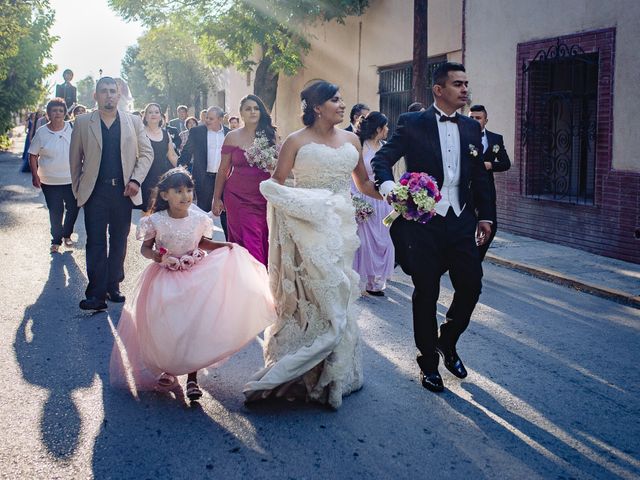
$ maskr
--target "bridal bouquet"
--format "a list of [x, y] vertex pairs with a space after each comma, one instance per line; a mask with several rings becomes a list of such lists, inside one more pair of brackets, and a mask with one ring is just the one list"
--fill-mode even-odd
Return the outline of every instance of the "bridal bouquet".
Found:
[[437, 203], [441, 198], [440, 192], [435, 179], [426, 173], [411, 172], [407, 172], [403, 174], [398, 183], [389, 194], [389, 198], [391, 198], [391, 204], [394, 209], [383, 221], [384, 225], [389, 227], [395, 219], [401, 216], [408, 220], [412, 220], [421, 223], [427, 223], [435, 214], [435, 207]]
[[360, 224], [364, 223], [369, 220], [370, 217], [374, 212], [372, 205], [365, 200], [357, 196], [352, 196], [352, 201], [355, 208], [355, 218], [357, 223]]
[[260, 133], [257, 134], [253, 143], [245, 152], [245, 157], [250, 165], [266, 172], [275, 168], [277, 162], [278, 150], [276, 145], [270, 145], [270, 142], [264, 134]]
[[194, 265], [202, 260], [207, 255], [201, 248], [197, 248], [189, 254], [185, 254], [179, 257], [170, 255], [167, 249], [161, 246], [158, 251], [162, 256], [161, 266], [175, 272], [179, 270], [185, 271], [191, 269]]

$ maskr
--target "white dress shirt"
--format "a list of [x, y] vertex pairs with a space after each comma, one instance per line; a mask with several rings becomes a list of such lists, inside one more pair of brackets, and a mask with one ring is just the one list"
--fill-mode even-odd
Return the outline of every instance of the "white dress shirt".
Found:
[[217, 173], [221, 160], [221, 151], [225, 136], [224, 133], [224, 129], [222, 125], [218, 131], [207, 130], [207, 173]]
[[485, 153], [488, 149], [489, 148], [488, 141], [486, 133], [486, 130], [483, 130], [482, 133], [482, 137], [483, 153]]
[[460, 164], [460, 136], [457, 122], [439, 122], [440, 115], [447, 115], [434, 104], [437, 115], [436, 115], [443, 165], [444, 176], [443, 185], [439, 188], [442, 198], [436, 205], [435, 209], [437, 214], [445, 217], [450, 206], [452, 208], [456, 216], [460, 216], [464, 206], [460, 207], [459, 196]]

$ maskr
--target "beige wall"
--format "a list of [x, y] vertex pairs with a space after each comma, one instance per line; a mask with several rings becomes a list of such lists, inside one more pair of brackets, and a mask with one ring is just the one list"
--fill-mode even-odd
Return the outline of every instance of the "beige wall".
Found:
[[[348, 108], [356, 102], [367, 103], [373, 109], [379, 109], [377, 68], [411, 61], [413, 45], [413, 0], [372, 0], [364, 16], [347, 18], [345, 26], [334, 22], [310, 28], [308, 32], [312, 37], [312, 49], [304, 61], [306, 67], [294, 77], [280, 76], [278, 93], [273, 115], [282, 137], [302, 127], [299, 97], [300, 92], [309, 81], [321, 78], [339, 85]], [[428, 51], [430, 56], [447, 54], [450, 60], [460, 61], [462, 57], [462, 0], [431, 0], [429, 4], [429, 15], [428, 24], [429, 36]], [[239, 99], [253, 90], [253, 86], [246, 87], [245, 76], [231, 70], [226, 74], [227, 92], [227, 111], [236, 112]], [[359, 49], [360, 23], [362, 27], [361, 40]]]
[[640, 137], [637, 133], [637, 117], [640, 110], [640, 97], [637, 92], [637, 87], [640, 83], [640, 55], [636, 52], [640, 41], [640, 1], [636, 0], [564, 0], [560, 2], [552, 0], [478, 0], [466, 2], [466, 44], [465, 61], [472, 89], [473, 102], [485, 104], [489, 112], [490, 121], [487, 128], [504, 134], [505, 142], [512, 158], [514, 149], [516, 90], [516, 49], [518, 43], [610, 27], [617, 27], [615, 46], [613, 164], [614, 169], [640, 172]]

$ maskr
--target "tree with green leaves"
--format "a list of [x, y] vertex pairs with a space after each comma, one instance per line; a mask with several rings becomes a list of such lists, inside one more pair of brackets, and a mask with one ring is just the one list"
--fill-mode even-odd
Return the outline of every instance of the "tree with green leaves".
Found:
[[95, 101], [93, 97], [95, 90], [96, 81], [92, 75], [88, 75], [77, 82], [76, 86], [77, 90], [77, 99], [78, 103], [83, 105], [89, 108], [93, 108]]
[[53, 43], [58, 39], [50, 35], [49, 29], [53, 22], [53, 13], [45, 0], [23, 0], [19, 1], [3, 2], [0, 20], [0, 134], [4, 135], [12, 126], [12, 114], [17, 113], [26, 108], [32, 108], [44, 99], [46, 92], [44, 80], [55, 71], [55, 66], [47, 63]]
[[164, 110], [167, 105], [167, 98], [163, 91], [152, 85], [145, 71], [144, 63], [139, 59], [140, 46], [136, 44], [127, 48], [127, 50], [121, 64], [121, 72], [123, 80], [126, 82], [133, 96], [135, 108], [141, 110], [146, 104], [154, 102], [160, 104]]
[[195, 98], [208, 89], [216, 76], [216, 72], [206, 65], [199, 47], [193, 35], [176, 22], [155, 26], [138, 39], [138, 45], [129, 48], [122, 64], [123, 77], [128, 83], [138, 107], [150, 102], [156, 102], [169, 107], [173, 112], [179, 104], [193, 105]]
[[309, 34], [304, 31], [309, 25], [336, 20], [342, 24], [347, 16], [362, 14], [368, 6], [368, 0], [141, 0], [109, 0], [110, 5], [126, 20], [138, 20], [148, 25], [155, 25], [161, 22], [170, 22], [176, 18], [190, 22], [208, 62], [212, 65], [223, 66], [234, 65], [240, 72], [254, 71], [254, 93], [262, 98], [270, 110], [275, 102], [279, 74], [294, 75], [303, 67], [303, 58], [311, 49]]

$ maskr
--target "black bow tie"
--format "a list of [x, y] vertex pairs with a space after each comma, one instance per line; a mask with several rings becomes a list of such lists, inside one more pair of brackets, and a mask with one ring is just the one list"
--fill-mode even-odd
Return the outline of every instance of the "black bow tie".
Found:
[[486, 137], [486, 134], [484, 130], [482, 133], [482, 137]]
[[451, 116], [451, 117], [444, 115], [440, 115], [440, 117], [439, 121], [441, 122], [445, 122], [449, 121], [453, 123], [458, 123], [458, 119], [457, 115]]

